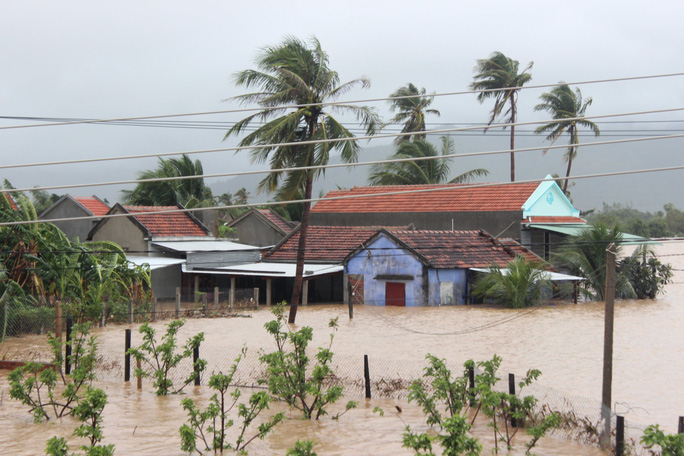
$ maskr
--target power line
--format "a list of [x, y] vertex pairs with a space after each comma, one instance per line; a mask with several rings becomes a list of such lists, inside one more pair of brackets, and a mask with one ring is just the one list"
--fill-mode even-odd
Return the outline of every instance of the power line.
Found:
[[[198, 212], [212, 210], [233, 209], [259, 207], [281, 206], [291, 204], [300, 204], [306, 202], [330, 201], [405, 194], [414, 194], [454, 190], [453, 186], [443, 188], [436, 188], [393, 191], [369, 194], [340, 196], [260, 203], [251, 203], [234, 205], [162, 210], [150, 212], [137, 212], [133, 214], [123, 213], [100, 216], [89, 216], [61, 218], [0, 223], [0, 226], [20, 225], [53, 222], [84, 220], [95, 220], [110, 218], [185, 212]], [[684, 169], [684, 165], [668, 167], [600, 173], [572, 176], [573, 180], [601, 177], [606, 177], [678, 170]], [[563, 177], [508, 182], [469, 184], [462, 184], [457, 188], [478, 188], [492, 186], [505, 186], [526, 183], [538, 183], [550, 181], [565, 180]], [[23, 191], [18, 189], [2, 190], [2, 192], [9, 193]], [[37, 190], [33, 188], [27, 190]]]
[[[401, 137], [416, 134], [413, 132], [397, 133], [357, 136], [349, 138], [338, 138], [322, 140], [314, 140], [273, 144], [259, 144], [247, 146], [241, 146], [188, 151], [132, 155], [116, 157], [105, 157], [20, 164], [8, 165], [0, 165], [0, 169], [9, 169], [29, 167], [87, 163], [148, 158], [156, 158], [170, 156], [201, 154], [232, 151], [267, 149], [271, 148], [323, 144], [334, 144], [354, 141]], [[684, 108], [670, 108], [658, 110], [642, 111], [562, 119], [566, 121], [608, 118], [684, 111]], [[479, 125], [465, 127], [441, 129], [425, 132], [430, 135], [445, 133], [490, 129], [496, 127]], [[545, 124], [555, 120], [519, 122], [495, 125], [502, 128], [516, 126]], [[669, 135], [665, 137], [679, 137], [683, 135]], [[548, 147], [538, 149], [553, 149], [553, 145]], [[516, 151], [508, 150], [508, 153]], [[649, 137], [654, 139], [659, 137]]]
[[127, 121], [182, 117], [260, 111], [268, 110], [275, 111], [313, 106], [342, 106], [352, 103], [365, 103], [406, 99], [428, 96], [435, 97], [474, 94], [486, 92], [501, 92], [509, 90], [515, 91], [554, 87], [565, 85], [581, 85], [602, 83], [652, 79], [684, 76], [684, 73], [663, 74], [591, 80], [572, 82], [568, 83], [562, 82], [551, 84], [531, 85], [520, 87], [513, 87], [496, 89], [476, 90], [437, 93], [429, 95], [412, 95], [397, 97], [370, 98], [340, 102], [332, 102], [314, 103], [299, 105], [290, 105], [275, 107], [245, 108], [219, 111], [214, 111], [146, 116], [128, 117], [104, 119], [80, 120], [31, 125], [3, 126], [0, 130], [56, 126], [82, 124], [92, 124]]

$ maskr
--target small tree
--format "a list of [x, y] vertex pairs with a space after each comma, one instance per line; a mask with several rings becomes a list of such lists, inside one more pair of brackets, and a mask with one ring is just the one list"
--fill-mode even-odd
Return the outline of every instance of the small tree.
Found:
[[[489, 427], [493, 430], [495, 444], [494, 453], [499, 454], [499, 443], [504, 443], [509, 453], [513, 448], [513, 439], [521, 427], [528, 423], [527, 433], [533, 438], [526, 443], [526, 454], [530, 454], [531, 450], [542, 436], [549, 430], [557, 426], [561, 422], [558, 414], [552, 413], [539, 420], [533, 413], [538, 400], [533, 396], [523, 396], [496, 391], [495, 386], [500, 379], [497, 375], [502, 358], [496, 355], [490, 360], [476, 363], [483, 372], [475, 377], [476, 384], [478, 407], [490, 420]], [[533, 383], [541, 374], [540, 370], [530, 369], [518, 384], [518, 394], [524, 388]], [[516, 428], [511, 425], [512, 421], [517, 423]]]
[[408, 396], [409, 402], [415, 402], [422, 407], [428, 425], [438, 427], [441, 432], [434, 434], [422, 433], [418, 434], [412, 432], [409, 425], [403, 435], [403, 446], [414, 450], [417, 455], [433, 455], [432, 442], [439, 441], [445, 455], [462, 455], [475, 456], [479, 455], [482, 448], [477, 439], [469, 435], [471, 424], [465, 413], [469, 407], [468, 403], [467, 374], [454, 378], [443, 360], [429, 354], [426, 356], [429, 364], [425, 369], [424, 377], [428, 382], [430, 386], [426, 386], [424, 382], [419, 380], [414, 381], [410, 387]]
[[[72, 332], [73, 338], [68, 344], [72, 347], [72, 354], [68, 357], [73, 370], [69, 376], [64, 375], [60, 367], [64, 364], [63, 350], [64, 343], [50, 334], [49, 341], [53, 354], [53, 365], [58, 366], [56, 370], [41, 363], [29, 362], [11, 372], [8, 378], [10, 383], [10, 397], [20, 401], [25, 405], [29, 406], [36, 422], [69, 415], [83, 396], [82, 391], [88, 388], [96, 376], [94, 371], [96, 359], [97, 346], [94, 337], [89, 335], [89, 323], [75, 324]], [[58, 395], [57, 386], [62, 384], [62, 392]]]
[[[211, 397], [208, 407], [203, 411], [189, 398], [181, 400], [181, 405], [188, 414], [189, 420], [179, 428], [181, 439], [181, 450], [189, 453], [196, 452], [203, 455], [201, 450], [197, 447], [198, 439], [202, 441], [206, 450], [221, 451], [227, 449], [244, 452], [247, 445], [257, 438], [262, 439], [284, 418], [284, 413], [278, 413], [257, 427], [258, 431], [249, 440], [245, 436], [246, 432], [255, 419], [265, 410], [269, 408], [270, 396], [263, 391], [252, 394], [249, 399], [247, 404], [237, 402], [242, 395], [239, 389], [228, 392], [239, 363], [246, 353], [245, 348], [226, 374], [214, 374], [209, 381], [209, 386], [218, 392]], [[228, 414], [237, 405], [238, 411], [237, 415], [242, 421], [239, 434], [233, 445], [227, 441], [226, 430], [234, 425], [234, 420], [228, 418]]]
[[193, 365], [193, 370], [183, 382], [182, 387], [173, 390], [173, 382], [169, 377], [170, 372], [177, 367], [183, 359], [192, 357], [194, 349], [199, 347], [200, 343], [204, 340], [204, 333], [201, 332], [190, 338], [181, 348], [181, 352], [176, 354], [177, 344], [176, 334], [185, 323], [183, 319], [173, 321], [166, 325], [167, 329], [160, 342], [155, 339], [155, 331], [149, 324], [145, 323], [140, 327], [139, 331], [143, 336], [143, 342], [140, 346], [129, 349], [128, 353], [152, 369], [152, 375], [142, 368], [135, 371], [136, 375], [143, 377], [152, 376], [157, 395], [164, 395], [180, 393], [186, 386], [194, 381], [206, 368], [206, 360], [198, 359]]
[[[115, 447], [113, 444], [105, 445], [99, 445], [103, 438], [102, 413], [107, 402], [107, 396], [105, 392], [98, 388], [87, 387], [86, 394], [79, 402], [77, 406], [73, 409], [73, 415], [82, 423], [74, 430], [73, 435], [78, 437], [87, 439], [90, 445], [82, 445], [81, 448], [86, 456], [110, 456], [114, 454]], [[46, 454], [50, 456], [68, 456], [68, 444], [65, 438], [52, 437], [47, 443]]]
[[653, 251], [643, 246], [634, 251], [632, 255], [621, 260], [620, 261], [617, 268], [619, 274], [624, 275], [629, 282], [638, 299], [655, 299], [656, 295], [664, 292], [665, 285], [671, 282], [672, 274], [672, 266], [668, 264], [662, 264], [655, 255]]
[[[342, 397], [343, 389], [340, 385], [331, 385], [329, 381], [334, 374], [330, 366], [333, 356], [331, 349], [335, 332], [338, 326], [336, 318], [330, 321], [329, 326], [333, 331], [330, 335], [330, 345], [326, 348], [319, 348], [315, 358], [311, 376], [307, 378], [307, 374], [311, 361], [306, 352], [308, 344], [312, 340], [313, 330], [309, 327], [304, 327], [297, 331], [283, 331], [285, 303], [280, 303], [271, 310], [277, 318], [265, 324], [266, 331], [274, 337], [277, 348], [275, 352], [264, 354], [259, 358], [266, 366], [267, 379], [260, 382], [267, 384], [269, 392], [277, 398], [284, 401], [291, 407], [302, 411], [306, 419], [318, 419], [322, 415], [327, 414], [327, 405], [334, 403]], [[346, 410], [356, 407], [356, 402], [351, 401], [346, 404]]]
[[[644, 430], [644, 434], [641, 438], [641, 443], [645, 445], [649, 450], [656, 445], [660, 447], [662, 456], [684, 456], [684, 434], [665, 434], [659, 427], [659, 425], [650, 425]], [[651, 454], [655, 454], [652, 450], [651, 450]]]

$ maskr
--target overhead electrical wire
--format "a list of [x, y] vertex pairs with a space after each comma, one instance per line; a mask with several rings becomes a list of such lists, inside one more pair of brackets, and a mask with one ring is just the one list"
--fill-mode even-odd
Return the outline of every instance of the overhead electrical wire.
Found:
[[1, 130], [69, 125], [82, 124], [91, 124], [137, 120], [143, 120], [220, 114], [269, 110], [274, 111], [312, 106], [342, 106], [352, 103], [365, 103], [406, 99], [421, 97], [436, 97], [460, 95], [475, 94], [486, 92], [500, 92], [508, 90], [518, 91], [554, 87], [564, 85], [582, 85], [615, 82], [619, 82], [663, 78], [684, 76], [684, 72], [664, 74], [604, 79], [569, 82], [562, 82], [550, 84], [530, 85], [518, 87], [448, 92], [425, 95], [412, 95], [397, 97], [391, 97], [369, 98], [365, 99], [316, 103], [309, 103], [301, 105], [292, 105], [273, 107], [243, 108], [228, 110], [199, 112], [148, 116], [126, 117], [106, 119], [81, 120], [40, 124], [6, 126], [0, 127]]
[[[306, 202], [310, 202], [342, 200], [403, 194], [411, 194], [435, 192], [452, 190], [453, 186], [444, 188], [437, 188], [394, 191], [369, 194], [338, 196], [284, 201], [253, 203], [230, 205], [190, 208], [161, 210], [145, 212], [110, 214], [102, 216], [88, 216], [59, 218], [40, 220], [32, 220], [0, 223], [0, 226], [21, 225], [52, 222], [83, 220], [93, 220], [98, 219], [160, 214], [168, 213], [197, 212], [213, 210], [259, 207], [280, 206], [291, 204], [300, 204]], [[680, 170], [684, 169], [684, 165], [677, 166], [647, 169], [598, 173], [572, 176], [572, 180], [614, 176]], [[512, 182], [464, 184], [458, 188], [478, 188], [492, 186], [504, 186], [525, 183], [537, 183], [549, 181], [565, 180], [564, 176], [558, 178], [523, 180]], [[4, 189], [4, 193], [20, 192], [20, 189]], [[28, 190], [37, 190], [33, 188]]]
[[[241, 146], [185, 151], [133, 155], [114, 157], [105, 157], [18, 164], [0, 165], [0, 169], [10, 169], [43, 166], [49, 166], [124, 160], [186, 155], [202, 154], [231, 151], [252, 150], [277, 147], [297, 146], [327, 143], [332, 144], [354, 141], [401, 137], [415, 135], [414, 131], [409, 133], [393, 133], [321, 140], [315, 140], [273, 144], [256, 144], [248, 146]], [[570, 118], [563, 119], [562, 121], [585, 120], [671, 112], [684, 111], [684, 107], [645, 111], [641, 111]], [[468, 127], [452, 128], [427, 131], [424, 133], [433, 135], [439, 134], [495, 128], [491, 126], [470, 126]], [[495, 127], [504, 127], [545, 124], [555, 121], [552, 120], [519, 122], [499, 124]], [[682, 137], [683, 135], [648, 136], [647, 139], [665, 139]], [[601, 142], [593, 143], [598, 145], [627, 142], [631, 140], [616, 140], [612, 142]], [[559, 148], [552, 145], [534, 148], [534, 150]], [[586, 147], [586, 142], [577, 146]], [[457, 154], [453, 156], [467, 156], [464, 154]], [[517, 151], [508, 149], [508, 153]], [[635, 137], [632, 141], [639, 140]], [[444, 156], [434, 158], [444, 158]], [[563, 148], [568, 147], [564, 144]]]

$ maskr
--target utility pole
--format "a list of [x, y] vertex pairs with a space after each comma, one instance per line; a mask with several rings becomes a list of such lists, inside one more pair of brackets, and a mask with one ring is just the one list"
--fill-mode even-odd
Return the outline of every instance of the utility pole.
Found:
[[605, 300], [604, 343], [603, 375], [602, 392], [602, 417], [605, 425], [601, 439], [601, 445], [605, 448], [610, 444], [611, 430], [612, 390], [612, 372], [613, 350], [614, 314], [615, 284], [615, 272], [616, 256], [615, 252], [616, 248], [615, 244], [611, 242], [606, 251], [606, 280], [604, 296]]

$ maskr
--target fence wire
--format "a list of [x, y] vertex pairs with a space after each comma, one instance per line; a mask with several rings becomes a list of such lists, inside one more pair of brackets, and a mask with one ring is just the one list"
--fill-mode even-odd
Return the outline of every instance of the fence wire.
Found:
[[[599, 400], [566, 393], [538, 383], [533, 383], [517, 393], [522, 396], [533, 395], [538, 401], [537, 412], [541, 417], [553, 412], [561, 414], [563, 424], [552, 433], [560, 437], [573, 439], [588, 445], [598, 445], [605, 426], [601, 420], [607, 414]], [[55, 309], [6, 304], [0, 311], [0, 341], [8, 338], [20, 340], [21, 344], [0, 345], [0, 359], [10, 360], [51, 362], [52, 356], [45, 334], [55, 330]], [[100, 320], [94, 319], [92, 325], [133, 321], [170, 320], [181, 318], [238, 316], [240, 311], [254, 309], [255, 303], [247, 299], [239, 300], [232, 307], [225, 301], [217, 305], [212, 301], [199, 299], [195, 302], [183, 303], [179, 311], [175, 302], [162, 303], [147, 311], [126, 312], [119, 316], [113, 313]], [[422, 359], [405, 359], [369, 357], [370, 386], [372, 397], [407, 401], [411, 382], [423, 378], [426, 361]], [[343, 386], [346, 399], [361, 399], [365, 396], [364, 357], [335, 354], [331, 363], [333, 374], [328, 380], [328, 384]], [[241, 347], [202, 343], [199, 357], [207, 361], [207, 368], [200, 378], [200, 385], [207, 385], [210, 377], [214, 374], [228, 371], [242, 351]], [[263, 382], [266, 378], [266, 366], [260, 360], [263, 350], [247, 350], [240, 362], [234, 378], [234, 386], [246, 388], [264, 388]], [[121, 353], [100, 352], [97, 359], [96, 372], [98, 380], [106, 382], [122, 382], [124, 378], [124, 331], [121, 327]], [[652, 453], [640, 445], [640, 438], [647, 426], [626, 417], [625, 422], [625, 441], [629, 451], [624, 454], [646, 455]], [[186, 358], [168, 374], [175, 387], [180, 387], [192, 372], [193, 362], [191, 358]], [[614, 448], [617, 411], [626, 416], [629, 411], [609, 410], [611, 434]], [[459, 376], [464, 370], [462, 365], [446, 360], [446, 364], [454, 376]], [[153, 366], [143, 364], [142, 369], [151, 376], [142, 381], [150, 387]], [[318, 348], [309, 347], [307, 353], [313, 366]], [[494, 388], [507, 392], [508, 382], [501, 379]], [[131, 381], [135, 381], [133, 372], [136, 366], [135, 360], [131, 358]], [[661, 426], [668, 431], [672, 426]]]

